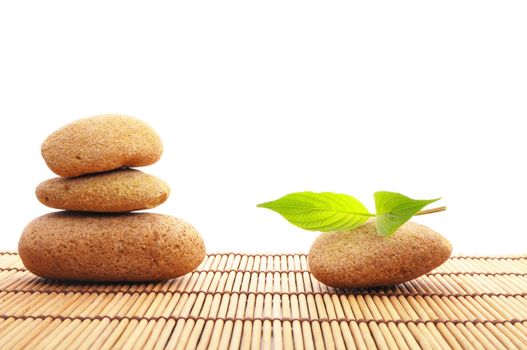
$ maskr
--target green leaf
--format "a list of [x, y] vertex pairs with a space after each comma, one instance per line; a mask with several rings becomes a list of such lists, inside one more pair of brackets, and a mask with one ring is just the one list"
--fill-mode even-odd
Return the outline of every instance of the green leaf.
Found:
[[384, 236], [389, 236], [395, 233], [396, 230], [427, 205], [440, 199], [440, 198], [425, 200], [415, 200], [401, 194], [393, 192], [380, 191], [375, 193], [374, 195], [376, 210], [376, 219], [377, 231]]
[[327, 232], [330, 231], [339, 231], [350, 230], [359, 226], [375, 215], [369, 212], [363, 204], [354, 197], [347, 195], [328, 192], [317, 193], [311, 192], [298, 192], [286, 195], [274, 201], [259, 204], [258, 207], [266, 208], [277, 212], [291, 223], [306, 230]]

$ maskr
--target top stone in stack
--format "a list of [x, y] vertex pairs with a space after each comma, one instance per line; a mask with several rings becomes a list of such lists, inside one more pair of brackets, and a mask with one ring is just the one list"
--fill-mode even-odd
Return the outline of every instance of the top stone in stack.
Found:
[[72, 177], [86, 174], [103, 172], [125, 167], [136, 167], [150, 165], [156, 162], [160, 159], [163, 149], [161, 140], [157, 133], [147, 124], [135, 118], [122, 115], [102, 115], [78, 120], [63, 127], [52, 134], [42, 144], [41, 153], [49, 168], [58, 175], [64, 177]]
[[78, 120], [63, 127], [49, 136], [42, 145], [42, 156], [51, 170], [62, 177], [46, 180], [38, 186], [36, 192], [37, 198], [44, 204], [53, 208], [67, 210], [44, 215], [34, 220], [26, 226], [19, 243], [19, 253], [23, 263], [30, 271], [39, 276], [53, 279], [99, 281], [148, 281], [169, 279], [183, 275], [195, 269], [205, 257], [205, 246], [199, 233], [189, 224], [182, 220], [167, 215], [146, 213], [130, 213], [130, 211], [153, 208], [165, 201], [170, 193], [169, 185], [156, 177], [128, 167], [144, 166], [155, 163], [162, 155], [162, 143], [156, 132], [144, 122], [131, 117], [120, 115], [103, 115]]

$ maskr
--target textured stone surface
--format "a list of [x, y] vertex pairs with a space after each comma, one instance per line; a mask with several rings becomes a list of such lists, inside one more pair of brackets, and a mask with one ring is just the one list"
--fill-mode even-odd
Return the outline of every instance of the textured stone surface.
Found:
[[163, 148], [160, 137], [150, 126], [138, 119], [129, 116], [109, 114], [81, 119], [68, 124], [50, 135], [42, 144], [41, 153], [49, 168], [59, 176], [68, 177], [117, 169], [126, 166], [136, 167], [154, 164], [161, 156]]
[[370, 221], [357, 229], [347, 232], [334, 232], [322, 233], [315, 241], [308, 255], [308, 261], [311, 273], [321, 282], [330, 286], [342, 288], [368, 287], [398, 284], [413, 279], [434, 269], [447, 260], [451, 253], [452, 248], [450, 243], [443, 237], [427, 227], [407, 221], [392, 237], [383, 237], [376, 233], [375, 221]]
[[39, 217], [28, 224], [23, 233], [19, 243], [19, 254], [26, 268], [33, 273], [44, 278], [67, 280], [106, 281], [147, 281], [171, 279], [185, 274], [194, 270], [204, 258], [205, 254], [204, 244], [198, 232], [189, 224], [179, 219], [167, 215], [144, 213], [112, 214], [89, 214], [69, 212], [56, 212]]
[[79, 211], [104, 212], [122, 212], [153, 208], [164, 202], [170, 194], [170, 188], [166, 183], [157, 177], [132, 169], [124, 169], [107, 172], [70, 178], [55, 178], [44, 181], [36, 188], [36, 195], [40, 202], [52, 208]]

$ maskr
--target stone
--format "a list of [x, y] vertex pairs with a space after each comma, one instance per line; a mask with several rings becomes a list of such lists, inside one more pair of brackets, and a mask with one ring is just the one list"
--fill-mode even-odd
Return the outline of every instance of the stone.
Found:
[[60, 280], [133, 282], [146, 281], [156, 281], [176, 278], [192, 271], [201, 263], [205, 256], [205, 247], [201, 237], [194, 227], [182, 220], [166, 215], [146, 213], [108, 214], [92, 214], [62, 211], [44, 215], [30, 222], [23, 232], [19, 244], [19, 254], [25, 267], [31, 272], [43, 278]]
[[363, 225], [351, 231], [322, 233], [315, 241], [310, 250], [308, 257], [309, 268], [315, 278], [326, 285], [338, 288], [352, 288], [386, 286], [402, 283], [418, 277], [432, 270], [442, 264], [449, 258], [452, 248], [449, 241], [434, 231], [418, 223], [407, 222], [397, 230], [395, 234], [390, 237], [383, 237], [377, 233], [375, 221], [369, 221]]
[[47, 180], [38, 185], [36, 189], [36, 195], [40, 202], [47, 206], [52, 208], [76, 211], [107, 212], [123, 212], [153, 208], [164, 202], [169, 197], [170, 187], [163, 181], [156, 177], [134, 169], [123, 169], [113, 171], [68, 178], [55, 178]]
[[127, 166], [136, 167], [150, 165], [160, 159], [163, 149], [160, 137], [149, 125], [138, 119], [123, 115], [109, 114], [81, 119], [70, 123], [48, 136], [42, 145], [41, 152], [44, 159], [49, 168], [59, 176], [70, 177], [112, 170]]

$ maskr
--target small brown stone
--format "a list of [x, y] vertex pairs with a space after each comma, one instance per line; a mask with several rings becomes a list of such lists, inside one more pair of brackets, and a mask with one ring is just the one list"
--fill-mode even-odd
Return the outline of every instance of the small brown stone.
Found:
[[308, 261], [311, 273], [321, 282], [332, 287], [345, 288], [372, 287], [398, 284], [418, 277], [436, 268], [449, 258], [452, 248], [450, 243], [443, 237], [429, 228], [412, 222], [408, 222], [398, 229], [392, 237], [383, 237], [377, 233], [375, 221], [370, 221], [365, 224], [351, 231], [322, 233], [315, 241], [308, 255]]
[[166, 183], [157, 177], [132, 169], [123, 169], [108, 172], [69, 178], [55, 178], [44, 181], [36, 188], [36, 195], [40, 202], [47, 206], [52, 208], [76, 211], [107, 212], [122, 212], [154, 208], [164, 202], [170, 194], [170, 188]]
[[154, 281], [174, 278], [192, 271], [201, 263], [205, 255], [205, 246], [198, 232], [189, 224], [179, 219], [167, 215], [144, 213], [110, 214], [90, 214], [70, 212], [56, 212], [39, 217], [28, 224], [23, 233], [19, 243], [19, 254], [26, 268], [34, 274], [45, 278], [65, 280], [106, 281]]
[[49, 168], [59, 176], [69, 177], [112, 170], [127, 166], [134, 167], [149, 165], [155, 163], [161, 156], [163, 148], [160, 137], [152, 128], [142, 121], [132, 117], [121, 115], [110, 114], [81, 119], [68, 124], [50, 135], [42, 144], [41, 153]]

